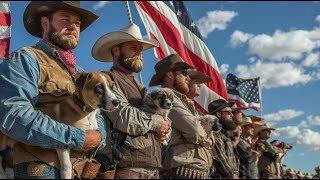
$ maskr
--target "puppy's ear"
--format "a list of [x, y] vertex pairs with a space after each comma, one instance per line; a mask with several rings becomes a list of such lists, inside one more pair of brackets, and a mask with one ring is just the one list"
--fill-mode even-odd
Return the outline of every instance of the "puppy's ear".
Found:
[[153, 100], [157, 98], [157, 93], [158, 92], [154, 91], [152, 92], [151, 93], [151, 97]]
[[82, 88], [84, 87], [88, 78], [92, 76], [92, 75], [93, 74], [89, 73], [82, 72], [75, 75], [76, 82], [75, 80], [75, 82], [77, 87]]

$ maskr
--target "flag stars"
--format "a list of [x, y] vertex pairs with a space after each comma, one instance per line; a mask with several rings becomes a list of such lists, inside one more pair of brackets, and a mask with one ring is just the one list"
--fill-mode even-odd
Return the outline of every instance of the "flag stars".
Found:
[[179, 16], [180, 17], [182, 13], [181, 12], [179, 9], [177, 12], [177, 16]]
[[191, 24], [191, 27], [195, 28], [193, 27], [195, 27], [195, 23], [193, 21]]

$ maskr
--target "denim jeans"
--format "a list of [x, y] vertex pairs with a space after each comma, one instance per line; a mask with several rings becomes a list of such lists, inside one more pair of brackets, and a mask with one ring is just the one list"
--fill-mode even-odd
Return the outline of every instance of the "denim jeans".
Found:
[[[57, 168], [53, 167], [54, 166], [47, 165], [44, 162], [38, 161], [34, 162], [28, 162], [22, 163], [15, 165], [14, 170], [14, 178], [17, 179], [61, 179], [60, 172]], [[30, 175], [27, 170], [30, 163], [35, 163], [38, 165], [46, 165], [42, 173], [38, 175]], [[37, 170], [36, 168], [35, 170]]]

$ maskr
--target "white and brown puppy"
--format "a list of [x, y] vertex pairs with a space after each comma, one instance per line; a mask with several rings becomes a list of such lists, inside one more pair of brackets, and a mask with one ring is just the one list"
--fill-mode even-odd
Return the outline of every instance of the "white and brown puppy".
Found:
[[[92, 129], [96, 130], [98, 127], [96, 118], [96, 114], [99, 109], [100, 108], [106, 111], [112, 111], [116, 109], [119, 105], [119, 101], [116, 97], [112, 90], [113, 83], [108, 72], [81, 72], [76, 75], [75, 79], [76, 89], [73, 95], [69, 96], [59, 103], [51, 106], [44, 107], [40, 107], [39, 110], [50, 117], [56, 120], [65, 124], [77, 127], [83, 129], [83, 130]], [[60, 163], [60, 171], [62, 179], [72, 179], [72, 165], [70, 161], [70, 149], [57, 149], [56, 148]], [[0, 135], [1, 148], [6, 147], [13, 147], [14, 141], [3, 134]], [[6, 142], [7, 144], [3, 143]]]
[[[157, 114], [163, 116], [164, 120], [169, 120], [168, 115], [171, 109], [172, 109], [172, 105], [174, 94], [172, 90], [168, 88], [157, 88], [152, 91], [152, 92], [147, 94], [142, 101], [142, 110], [151, 113]], [[171, 132], [171, 127], [170, 129], [169, 127], [168, 132], [166, 139], [162, 144], [163, 145], [168, 145], [168, 142], [170, 138]]]

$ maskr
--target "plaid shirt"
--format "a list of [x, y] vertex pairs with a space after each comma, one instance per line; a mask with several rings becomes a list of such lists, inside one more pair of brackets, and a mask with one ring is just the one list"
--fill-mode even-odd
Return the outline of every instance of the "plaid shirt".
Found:
[[213, 175], [213, 177], [228, 178], [232, 178], [234, 174], [235, 175], [239, 176], [239, 161], [238, 159], [233, 145], [231, 139], [224, 134], [225, 131], [222, 129], [221, 131], [217, 132], [213, 132], [214, 140], [215, 138], [215, 143], [212, 149], [214, 161], [213, 159], [213, 165], [215, 166], [216, 170], [216, 171]]

